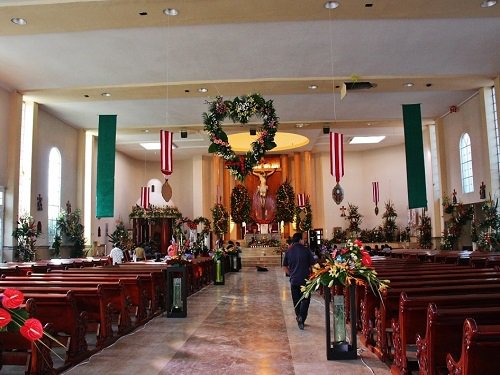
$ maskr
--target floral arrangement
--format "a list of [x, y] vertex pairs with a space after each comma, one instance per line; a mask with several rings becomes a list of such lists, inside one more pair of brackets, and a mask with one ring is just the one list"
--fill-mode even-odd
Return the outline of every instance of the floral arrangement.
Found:
[[396, 222], [397, 214], [393, 202], [389, 201], [385, 203], [385, 211], [382, 216], [383, 220], [383, 230], [385, 237], [386, 241], [390, 242], [394, 240], [394, 234], [397, 228]]
[[[246, 175], [252, 171], [253, 167], [257, 165], [266, 152], [276, 147], [274, 137], [279, 125], [279, 119], [276, 114], [272, 100], [267, 101], [259, 94], [251, 94], [253, 95], [236, 97], [233, 101], [228, 100], [224, 101], [222, 97], [218, 96], [215, 101], [207, 102], [210, 111], [203, 113], [204, 130], [208, 133], [211, 144], [208, 150], [209, 153], [214, 153], [226, 160], [226, 166], [230, 171], [238, 180], [242, 181]], [[235, 123], [247, 124], [252, 116], [260, 117], [263, 122], [262, 126], [259, 130], [258, 138], [251, 145], [251, 150], [247, 152], [245, 156], [238, 156], [232, 149], [228, 141], [228, 136], [221, 126], [221, 122], [228, 117]]]
[[130, 219], [144, 219], [152, 221], [163, 218], [177, 218], [182, 216], [177, 207], [167, 206], [160, 207], [151, 205], [146, 209], [140, 206], [136, 205], [132, 208], [132, 212], [128, 215]]
[[361, 241], [357, 240], [353, 241], [349, 240], [344, 248], [335, 250], [329, 255], [327, 254], [324, 262], [313, 265], [313, 271], [306, 283], [301, 289], [304, 298], [308, 298], [311, 293], [317, 290], [320, 286], [331, 287], [335, 285], [341, 285], [345, 286], [353, 283], [360, 284], [367, 283], [374, 292], [379, 291], [388, 287], [389, 281], [379, 279], [376, 272], [372, 267], [372, 261], [368, 252], [364, 250]]
[[287, 180], [279, 186], [276, 195], [276, 211], [275, 220], [278, 222], [284, 221], [282, 222], [288, 223], [293, 222], [295, 213], [295, 194], [293, 188], [288, 180]]
[[19, 259], [23, 261], [34, 261], [36, 257], [36, 253], [35, 246], [36, 240], [39, 235], [39, 231], [38, 231], [33, 217], [28, 215], [23, 215], [18, 219], [17, 224], [17, 228], [13, 231], [12, 236], [17, 240], [18, 244], [17, 254]]
[[431, 218], [426, 215], [426, 211], [424, 208], [422, 211], [420, 226], [419, 224], [418, 229], [419, 234], [418, 237], [418, 241], [420, 248], [425, 249], [430, 249], [432, 246], [432, 233]]
[[442, 201], [443, 211], [448, 214], [452, 214], [454, 209], [454, 206], [450, 198], [445, 194], [444, 196], [443, 194]]
[[229, 215], [224, 207], [221, 203], [217, 203], [211, 210], [212, 211], [214, 227], [214, 232], [219, 236], [227, 232], [228, 228]]
[[81, 223], [81, 211], [77, 209], [69, 213], [63, 210], [62, 210], [56, 220], [56, 228], [61, 234], [66, 235], [73, 244], [72, 257], [82, 257], [85, 244], [86, 240], [84, 236], [84, 227]]
[[362, 217], [364, 216], [359, 213], [359, 207], [356, 205], [349, 203], [348, 204], [348, 212], [345, 218], [345, 219], [349, 221], [349, 225], [348, 230], [351, 234], [358, 233], [360, 230], [360, 226], [362, 222]]
[[295, 224], [297, 231], [302, 232], [306, 232], [312, 229], [312, 211], [309, 198], [307, 195], [305, 201], [305, 206], [301, 208], [301, 207], [296, 206], [295, 213]]
[[42, 324], [38, 319], [33, 318], [29, 318], [28, 312], [21, 307], [24, 302], [24, 296], [22, 292], [18, 290], [10, 288], [6, 288], [0, 296], [1, 302], [3, 308], [0, 308], [0, 331], [19, 331], [19, 333], [29, 341], [35, 341], [47, 347], [47, 344], [40, 340], [44, 335], [55, 342], [62, 347], [64, 347], [64, 345], [58, 341], [51, 335], [44, 331]]
[[250, 199], [247, 188], [241, 184], [239, 184], [233, 188], [231, 195], [231, 215], [232, 221], [239, 224], [250, 221], [250, 212], [251, 210]]
[[212, 255], [212, 259], [215, 261], [218, 261], [222, 259], [224, 255], [225, 252], [224, 251], [222, 248], [217, 248], [213, 251]]

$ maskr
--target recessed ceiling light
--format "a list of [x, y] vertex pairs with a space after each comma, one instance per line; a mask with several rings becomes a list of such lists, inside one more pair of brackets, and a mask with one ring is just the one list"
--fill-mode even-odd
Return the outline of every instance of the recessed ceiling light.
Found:
[[486, 0], [482, 2], [481, 5], [482, 8], [488, 8], [496, 5], [497, 3], [497, 1], [495, 0]]
[[168, 16], [177, 16], [178, 14], [178, 10], [174, 8], [167, 8], [163, 10], [163, 13]]
[[359, 137], [353, 137], [351, 141], [348, 143], [353, 144], [369, 144], [380, 143], [384, 138], [385, 140], [385, 136], [363, 136]]
[[367, 126], [371, 126], [373, 124], [369, 122], [368, 121]]
[[149, 14], [145, 11], [141, 11], [140, 13], [139, 11], [139, 15], [144, 16], [148, 15]]
[[11, 22], [17, 25], [26, 25], [27, 23], [27, 21], [23, 18], [13, 17], [15, 18], [11, 18]]
[[84, 95], [85, 98], [89, 98], [91, 96], [87, 94], [84, 94]]
[[297, 123], [296, 126], [296, 128], [303, 128], [304, 126], [304, 124], [302, 123]]
[[143, 132], [145, 133], [149, 133], [149, 129], [144, 129]]
[[208, 91], [208, 89], [206, 88], [202, 88], [204, 87], [200, 88], [199, 87], [198, 92], [203, 93], [209, 92]]
[[335, 9], [340, 6], [340, 3], [336, 1], [327, 1], [324, 5], [325, 8], [328, 9]]
[[101, 96], [106, 97], [110, 97], [111, 95], [111, 94], [107, 92], [103, 92], [102, 94], [101, 92]]
[[318, 85], [312, 84], [308, 86], [309, 89], [314, 90], [318, 88]]
[[414, 85], [414, 83], [410, 82], [406, 82], [408, 83], [404, 83], [403, 86], [406, 87], [413, 87]]

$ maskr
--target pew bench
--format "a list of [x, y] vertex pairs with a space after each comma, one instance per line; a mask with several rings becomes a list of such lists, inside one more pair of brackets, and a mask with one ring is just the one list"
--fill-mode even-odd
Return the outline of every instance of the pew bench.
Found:
[[464, 323], [461, 354], [460, 359], [456, 361], [450, 353], [447, 354], [447, 366], [448, 370], [451, 375], [482, 375], [495, 374], [499, 372], [499, 364], [492, 358], [497, 358], [500, 351], [500, 325], [478, 325], [474, 319], [466, 319]]

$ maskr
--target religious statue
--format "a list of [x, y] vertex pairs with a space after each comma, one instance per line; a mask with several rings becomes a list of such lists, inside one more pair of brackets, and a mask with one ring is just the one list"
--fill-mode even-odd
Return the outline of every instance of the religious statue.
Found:
[[42, 211], [43, 209], [43, 205], [41, 193], [40, 195], [39, 193], [36, 199], [37, 199], [37, 211]]
[[68, 214], [71, 213], [71, 209], [72, 210], [70, 201], [68, 200], [66, 204], [66, 211]]
[[485, 186], [484, 182], [483, 180], [480, 186], [480, 199], [485, 199], [486, 197], [486, 184]]
[[262, 207], [264, 207], [265, 206], [268, 188], [267, 181], [267, 177], [271, 176], [276, 170], [276, 169], [271, 170], [273, 171], [268, 172], [262, 171], [264, 172], [256, 172], [252, 169], [252, 174], [258, 177], [260, 181], [260, 185], [257, 187], [257, 191], [260, 197], [260, 202]]
[[452, 201], [453, 205], [457, 205], [457, 196], [456, 198], [457, 193], [455, 189], [454, 189], [452, 193]]

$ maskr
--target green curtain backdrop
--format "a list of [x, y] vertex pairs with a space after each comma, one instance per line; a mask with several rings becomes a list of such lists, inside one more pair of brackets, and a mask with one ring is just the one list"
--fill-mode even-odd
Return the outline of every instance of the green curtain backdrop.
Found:
[[405, 144], [406, 158], [407, 181], [408, 197], [408, 204], [410, 209], [416, 208], [427, 207], [426, 188], [423, 144], [422, 127], [420, 104], [403, 104], [403, 113]]
[[114, 217], [114, 189], [115, 167], [116, 122], [117, 115], [99, 115], [98, 143], [97, 158], [97, 175], [96, 198], [96, 217], [100, 218], [105, 217]]

